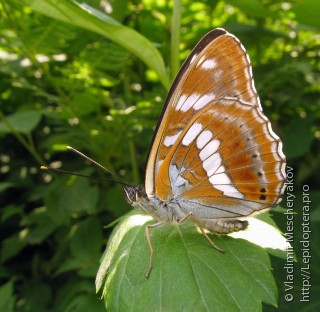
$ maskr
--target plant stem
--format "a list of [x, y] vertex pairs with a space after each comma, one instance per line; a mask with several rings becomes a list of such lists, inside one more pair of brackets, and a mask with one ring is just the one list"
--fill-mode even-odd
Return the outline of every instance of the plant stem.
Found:
[[138, 167], [137, 165], [136, 152], [135, 145], [132, 139], [131, 138], [128, 142], [129, 144], [129, 148], [130, 154], [131, 164], [133, 171], [133, 180], [135, 184], [139, 184], [140, 183]]
[[0, 111], [0, 118], [3, 123], [9, 128], [11, 132], [17, 139], [29, 152], [39, 164], [43, 164], [45, 163], [41, 156], [39, 155], [33, 145], [34, 144], [31, 144], [13, 127], [7, 119], [5, 115]]
[[181, 18], [182, 0], [174, 0], [173, 9], [172, 23], [171, 32], [171, 79], [172, 81], [178, 72], [180, 66], [179, 55], [180, 36], [181, 22]]

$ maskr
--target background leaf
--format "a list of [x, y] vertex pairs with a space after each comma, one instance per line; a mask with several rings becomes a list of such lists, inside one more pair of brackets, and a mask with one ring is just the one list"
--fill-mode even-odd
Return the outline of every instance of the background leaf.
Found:
[[14, 311], [15, 299], [14, 293], [13, 290], [13, 280], [10, 281], [0, 287], [0, 307], [1, 311], [7, 311], [9, 312]]
[[295, 12], [298, 21], [304, 24], [319, 28], [320, 28], [320, 22], [317, 14], [315, 13], [320, 9], [320, 5], [319, 1], [315, 0], [305, 0], [298, 3], [293, 6], [293, 12]]
[[39, 124], [41, 117], [41, 113], [37, 111], [20, 111], [22, 112], [17, 112], [8, 116], [7, 115], [6, 121], [4, 121], [0, 122], [0, 133], [11, 133], [15, 131], [18, 132], [24, 133], [28, 133], [32, 131]]
[[[285, 130], [287, 134], [286, 137], [287, 137], [286, 144], [284, 150], [287, 157], [291, 158], [300, 156], [310, 149], [310, 146], [314, 138], [310, 130], [310, 126], [313, 121], [313, 117], [311, 116], [308, 118], [296, 118], [291, 120], [287, 126]], [[299, 149], [296, 149], [297, 145], [299, 145]]]
[[236, 7], [237, 7], [243, 11], [250, 15], [253, 15], [261, 17], [275, 16], [275, 14], [271, 11], [264, 7], [261, 3], [261, 2], [254, 0], [241, 0], [239, 1], [229, 1], [229, 3], [230, 3]]
[[149, 41], [137, 32], [129, 28], [122, 25], [111, 17], [104, 14], [85, 3], [81, 4], [71, 0], [61, 0], [58, 2], [51, 0], [34, 0], [28, 1], [20, 0], [23, 1], [37, 11], [54, 18], [73, 25], [84, 28], [102, 35], [111, 40], [124, 47], [139, 57], [158, 74], [159, 78], [166, 88], [168, 85], [168, 78], [161, 55], [159, 53]]

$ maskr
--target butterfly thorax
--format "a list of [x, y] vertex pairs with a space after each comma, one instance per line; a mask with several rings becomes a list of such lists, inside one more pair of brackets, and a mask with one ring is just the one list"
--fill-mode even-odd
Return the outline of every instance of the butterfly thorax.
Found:
[[171, 223], [176, 223], [185, 216], [185, 213], [180, 210], [178, 205], [172, 200], [163, 201], [158, 198], [159, 197], [153, 196], [148, 197], [143, 186], [128, 185], [130, 186], [124, 186], [123, 189], [127, 200], [133, 207], [137, 207], [142, 209], [150, 215], [157, 221], [163, 221]]
[[198, 223], [204, 228], [210, 231], [221, 234], [225, 234], [245, 229], [248, 225], [248, 222], [235, 219], [208, 219], [204, 218], [195, 210], [185, 208], [183, 204], [179, 199], [172, 198], [165, 201], [160, 200], [156, 195], [150, 196], [147, 195], [143, 186], [137, 186], [131, 185], [129, 186], [124, 186], [123, 188], [126, 198], [130, 204], [134, 207], [140, 208], [150, 215], [157, 221], [162, 221], [169, 223], [179, 224], [191, 212]]

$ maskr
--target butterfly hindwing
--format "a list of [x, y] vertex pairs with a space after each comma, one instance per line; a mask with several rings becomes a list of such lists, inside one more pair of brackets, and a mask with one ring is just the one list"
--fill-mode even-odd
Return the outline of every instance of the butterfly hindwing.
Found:
[[161, 197], [167, 195], [160, 192], [166, 189], [166, 185], [169, 183], [173, 198], [185, 203], [186, 208], [197, 202], [197, 205], [210, 206], [211, 210], [216, 209], [215, 213], [211, 212], [209, 216], [216, 218], [234, 217], [234, 208], [237, 212], [237, 216], [249, 215], [255, 212], [274, 205], [278, 201], [280, 192], [284, 182], [283, 172], [285, 163], [275, 156], [281, 149], [281, 142], [276, 135], [265, 136], [265, 131], [270, 128], [270, 122], [262, 116], [260, 111], [252, 108], [236, 100], [229, 100], [222, 103], [215, 103], [199, 113], [193, 122], [176, 142], [165, 159], [156, 177], [157, 195]]

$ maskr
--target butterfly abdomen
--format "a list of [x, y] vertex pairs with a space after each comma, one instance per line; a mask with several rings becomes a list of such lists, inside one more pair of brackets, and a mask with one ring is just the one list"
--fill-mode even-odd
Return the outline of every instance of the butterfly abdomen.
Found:
[[239, 231], [244, 230], [248, 227], [248, 221], [244, 220], [245, 221], [234, 219], [228, 220], [224, 220], [222, 219], [220, 220], [199, 220], [200, 224], [206, 229], [214, 233], [221, 234], [228, 234], [230, 233]]

